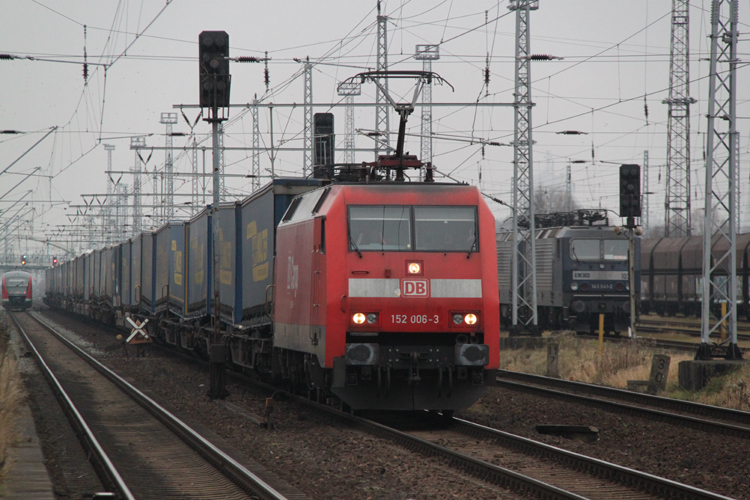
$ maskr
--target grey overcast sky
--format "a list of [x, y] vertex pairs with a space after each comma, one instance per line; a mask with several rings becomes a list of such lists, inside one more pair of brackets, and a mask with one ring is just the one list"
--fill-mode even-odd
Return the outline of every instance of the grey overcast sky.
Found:
[[[297, 108], [273, 108], [274, 147], [302, 147], [303, 101], [302, 57], [313, 61], [313, 100], [317, 103], [339, 102], [335, 84], [376, 64], [376, 0], [301, 1], [111, 0], [20, 0], [6, 3], [0, 22], [0, 52], [23, 58], [0, 61], [0, 130], [24, 133], [0, 135], [0, 172], [20, 157], [54, 127], [58, 127], [0, 177], [0, 194], [7, 192], [28, 174], [33, 174], [0, 200], [0, 225], [32, 208], [15, 230], [8, 244], [15, 254], [40, 251], [38, 240], [64, 241], [78, 210], [69, 206], [93, 202], [80, 195], [107, 192], [105, 144], [114, 145], [113, 170], [128, 170], [136, 164], [129, 138], [142, 135], [149, 146], [165, 146], [165, 126], [159, 123], [161, 112], [179, 112], [174, 132], [191, 132], [178, 106], [198, 103], [198, 34], [205, 30], [224, 30], [230, 34], [230, 56], [269, 56], [270, 88], [266, 91], [262, 65], [231, 63], [233, 104], [249, 103], [256, 94], [264, 103], [298, 103]], [[619, 163], [642, 163], [644, 150], [649, 152], [650, 225], [664, 223], [667, 106], [661, 103], [668, 96], [671, 0], [540, 0], [540, 7], [530, 15], [531, 52], [564, 58], [532, 64], [535, 184], [537, 190], [564, 190], [567, 161], [587, 160], [573, 165], [573, 196], [578, 206], [617, 209], [617, 171]], [[382, 13], [388, 17], [388, 61], [393, 70], [421, 69], [422, 63], [413, 59], [416, 44], [440, 43], [440, 58], [432, 68], [454, 86], [433, 86], [433, 102], [513, 102], [515, 15], [508, 10], [508, 1], [394, 0], [382, 2]], [[510, 203], [513, 153], [510, 147], [484, 147], [472, 142], [447, 141], [444, 137], [511, 142], [514, 133], [512, 108], [464, 107], [433, 109], [434, 163], [439, 170]], [[698, 102], [691, 108], [693, 208], [703, 207], [705, 116], [708, 104], [709, 0], [691, 1], [691, 94]], [[743, 199], [750, 200], [748, 159], [750, 71], [740, 63], [737, 105], [739, 119]], [[235, 147], [252, 146], [252, 121], [249, 111], [232, 107], [224, 145]], [[301, 175], [303, 153], [280, 151], [274, 167], [279, 176]], [[252, 167], [252, 152], [232, 151], [225, 154], [226, 173], [249, 174]], [[740, 1], [740, 60], [748, 62], [748, 1]], [[344, 107], [314, 109], [335, 113], [339, 162], [344, 135]], [[356, 108], [355, 128], [374, 129], [374, 111], [370, 108]], [[225, 185], [234, 196], [247, 195], [252, 187], [248, 179], [230, 178]], [[164, 167], [165, 151], [142, 154], [149, 172]], [[260, 111], [261, 145], [271, 146], [269, 110]], [[391, 83], [391, 91], [400, 99], [411, 98], [412, 83]], [[178, 172], [191, 171], [189, 156], [175, 152], [175, 165]], [[366, 83], [357, 102], [374, 102], [375, 86]], [[200, 142], [210, 131], [209, 124], [199, 121], [194, 130]], [[419, 107], [409, 121], [410, 133], [420, 133]], [[262, 173], [269, 176], [270, 158], [265, 152], [259, 156]], [[509, 217], [509, 209], [491, 204], [499, 221]], [[190, 193], [190, 182], [178, 177], [177, 193]], [[410, 137], [405, 149], [419, 154], [419, 138]], [[357, 148], [372, 147], [371, 138], [357, 136]], [[198, 113], [194, 107], [182, 110], [192, 124]], [[371, 161], [373, 153], [357, 152], [356, 161]], [[743, 226], [748, 227], [750, 211], [743, 201]], [[562, 130], [581, 130], [588, 135], [557, 135]], [[490, 84], [485, 88], [483, 72], [489, 60]], [[153, 193], [151, 178], [144, 179], [143, 192]], [[89, 81], [83, 79], [84, 51], [88, 64]], [[187, 137], [174, 137], [174, 146], [187, 144]], [[132, 176], [125, 174], [119, 181], [132, 187]], [[391, 113], [391, 128], [397, 131], [397, 118]]]

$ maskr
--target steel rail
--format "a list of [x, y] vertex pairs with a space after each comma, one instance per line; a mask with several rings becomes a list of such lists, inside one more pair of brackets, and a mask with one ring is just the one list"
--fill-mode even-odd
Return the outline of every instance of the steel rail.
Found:
[[[483, 461], [387, 426], [364, 418], [344, 413], [337, 409], [285, 391], [280, 391], [275, 387], [250, 379], [243, 375], [231, 374], [236, 378], [273, 392], [282, 392], [290, 398], [321, 412], [377, 437], [388, 439], [408, 449], [430, 455], [442, 457], [478, 478], [485, 480], [514, 491], [525, 491], [544, 499], [580, 499], [584, 497], [511, 470]], [[594, 476], [603, 478], [620, 477], [619, 483], [624, 485], [637, 484], [646, 492], [657, 492], [668, 498], [681, 498], [693, 500], [732, 500], [728, 497], [639, 471], [576, 453], [460, 419], [453, 418], [454, 425], [473, 435], [494, 439], [528, 454], [552, 458], [564, 464], [571, 464], [569, 468], [588, 472]]]
[[638, 485], [645, 491], [656, 492], [669, 498], [727, 500], [731, 498], [664, 478], [566, 450], [461, 419], [454, 418], [455, 424], [461, 432], [465, 432], [471, 435], [496, 440], [527, 452], [559, 460], [570, 464], [578, 470], [582, 470], [601, 477], [611, 478], [616, 477], [621, 484]]
[[135, 497], [96, 438], [85, 420], [54, 374], [13, 313], [9, 313], [14, 324], [23, 337], [25, 342], [33, 353], [38, 366], [43, 375], [47, 380], [56, 396], [62, 408], [83, 445], [94, 459], [93, 464], [103, 482], [116, 490], [119, 498], [125, 500], [135, 500]]
[[211, 463], [218, 469], [233, 479], [244, 488], [254, 493], [264, 500], [291, 500], [291, 498], [283, 495], [265, 481], [236, 461], [156, 402], [88, 354], [59, 333], [53, 327], [34, 315], [29, 315], [36, 321], [65, 344], [100, 373], [137, 402], [145, 409], [182, 439], [197, 452]]
[[[496, 385], [523, 391], [541, 393], [569, 399], [574, 399], [599, 406], [614, 407], [659, 418], [672, 420], [682, 424], [686, 423], [703, 430], [750, 438], [750, 412], [679, 400], [591, 384], [504, 370], [499, 370]], [[666, 409], [696, 415], [705, 416], [715, 420], [706, 420], [692, 416], [662, 411]], [[605, 397], [645, 406], [639, 406], [594, 398], [589, 396]], [[732, 425], [717, 420], [726, 420], [742, 424], [745, 426]], [[548, 387], [553, 387], [567, 391], [578, 391], [578, 393], [558, 391]], [[515, 382], [505, 379], [515, 379]], [[584, 396], [581, 392], [589, 395]], [[530, 384], [537, 384], [545, 387]]]

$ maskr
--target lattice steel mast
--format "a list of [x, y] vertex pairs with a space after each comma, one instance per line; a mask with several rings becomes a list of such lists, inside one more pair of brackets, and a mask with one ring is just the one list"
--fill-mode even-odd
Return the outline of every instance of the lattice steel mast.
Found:
[[114, 242], [113, 233], [113, 225], [118, 223], [120, 221], [114, 222], [112, 215], [114, 194], [113, 191], [113, 183], [109, 172], [113, 169], [112, 156], [115, 146], [113, 145], [105, 144], [104, 148], [107, 153], [107, 168], [106, 191], [107, 197], [104, 211], [105, 215], [102, 219], [103, 228], [102, 229], [102, 234], [105, 239], [105, 243], [110, 244]]
[[309, 57], [307, 57], [304, 66], [304, 146], [303, 175], [305, 177], [313, 171], [313, 118], [312, 95], [312, 65], [309, 61]]
[[163, 215], [166, 222], [174, 218], [174, 185], [173, 154], [172, 149], [173, 143], [172, 128], [178, 121], [178, 113], [170, 112], [161, 113], [160, 123], [166, 126], [165, 155], [165, 184], [162, 195], [163, 211]]
[[145, 148], [146, 142], [144, 137], [132, 137], [130, 148], [135, 150], [133, 192], [133, 236], [135, 237], [141, 233], [142, 229], [141, 192], [141, 158], [139, 153], [139, 149], [134, 149], [141, 147]]
[[339, 83], [337, 90], [338, 96], [345, 96], [345, 127], [344, 150], [344, 156], [343, 163], [351, 164], [355, 162], [355, 136], [354, 103], [354, 97], [361, 95], [361, 85], [359, 82]]
[[530, 11], [538, 9], [538, 0], [511, 0], [508, 8], [516, 12], [515, 92], [514, 99], [515, 116], [514, 133], [513, 222], [513, 236], [515, 244], [512, 261], [512, 333], [517, 334], [524, 330], [530, 330], [533, 334], [537, 334], [538, 319], [537, 314], [535, 240], [535, 219], [532, 146], [532, 111], [530, 69], [530, 46], [529, 31]]
[[260, 161], [259, 138], [260, 137], [259, 126], [258, 106], [257, 93], [254, 97], [253, 104], [251, 111], [253, 123], [253, 129], [252, 144], [253, 148], [252, 167], [252, 190], [255, 191], [260, 188]]
[[[381, 84], [387, 94], [388, 90], [388, 78], [381, 78], [377, 80], [379, 84], [376, 90], [376, 120], [375, 129], [380, 135], [380, 140], [375, 142], [375, 158], [376, 162], [381, 152], [386, 153], [389, 151], [389, 104], [385, 95], [380, 88]], [[377, 9], [378, 13], [377, 20], [377, 71], [388, 71], [387, 46], [387, 17], [381, 14], [381, 2], [378, 0]]]
[[641, 209], [642, 207], [641, 226], [643, 231], [647, 231], [649, 224], [649, 171], [648, 173], [649, 165], [649, 151], [644, 149], [643, 154], [642, 183], [641, 181], [642, 189], [642, 200]]
[[667, 163], [666, 174], [665, 227], [665, 236], [670, 237], [690, 236], [691, 232], [690, 173], [690, 104], [697, 102], [689, 94], [689, 0], [673, 0], [671, 31], [670, 74], [669, 97], [662, 102], [668, 105]]
[[[421, 147], [421, 160], [426, 163], [432, 163], [432, 101], [431, 92], [432, 86], [431, 82], [427, 82], [424, 86], [422, 92], [421, 129], [420, 133]], [[432, 60], [439, 60], [439, 45], [417, 45], [416, 50], [415, 59], [423, 61], [423, 72], [428, 73], [432, 73]], [[422, 175], [422, 170], [419, 174]]]
[[[724, 357], [728, 359], [741, 359], [742, 355], [737, 345], [737, 270], [736, 249], [737, 167], [736, 92], [737, 88], [736, 69], [737, 64], [738, 20], [738, 0], [713, 0], [711, 12], [711, 38], [708, 119], [706, 145], [705, 215], [704, 223], [701, 333], [701, 345], [695, 359], [709, 359], [713, 357]], [[709, 335], [722, 327], [725, 322], [729, 335], [728, 344], [719, 349], [711, 349]], [[721, 313], [716, 316], [715, 304], [721, 304]]]

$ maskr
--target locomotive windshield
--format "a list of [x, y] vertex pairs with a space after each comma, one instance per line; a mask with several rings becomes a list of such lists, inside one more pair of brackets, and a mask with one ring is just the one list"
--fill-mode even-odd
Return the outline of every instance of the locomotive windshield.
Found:
[[411, 251], [411, 227], [410, 207], [406, 206], [351, 206], [349, 212], [350, 250], [401, 251]]
[[440, 207], [430, 206], [428, 207], [415, 207], [415, 223], [416, 251], [468, 252], [476, 250], [477, 238], [476, 207]]
[[475, 206], [349, 206], [350, 251], [401, 251], [462, 252], [476, 251], [478, 245], [477, 230], [477, 212]]
[[628, 252], [629, 244], [628, 240], [622, 239], [575, 239], [570, 242], [571, 255], [572, 259], [580, 261], [595, 261], [606, 260], [623, 261], [628, 259]]
[[627, 260], [628, 258], [629, 241], [627, 240], [617, 239], [619, 240], [603, 240], [604, 250], [604, 260]]
[[28, 285], [28, 279], [22, 278], [11, 278], [6, 280], [6, 285], [8, 289], [23, 288], [25, 289]]

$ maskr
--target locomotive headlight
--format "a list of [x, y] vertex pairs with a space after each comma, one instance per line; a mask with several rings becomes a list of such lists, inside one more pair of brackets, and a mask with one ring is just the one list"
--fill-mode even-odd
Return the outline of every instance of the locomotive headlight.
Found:
[[365, 322], [366, 318], [364, 314], [362, 313], [355, 313], [352, 317], [353, 322], [356, 324], [362, 324]]
[[473, 313], [469, 313], [464, 316], [464, 320], [468, 325], [472, 325], [476, 324], [477, 320], [477, 316]]
[[421, 274], [422, 269], [420, 263], [416, 262], [412, 262], [408, 264], [407, 269], [409, 274], [411, 274], [416, 275]]
[[366, 318], [368, 323], [371, 324], [372, 324], [376, 323], [377, 319], [377, 314], [375, 313], [369, 313]]
[[460, 325], [464, 320], [464, 318], [462, 314], [454, 314], [453, 317], [453, 321], [456, 325]]
[[570, 286], [571, 290], [576, 291], [579, 289], [579, 286], [577, 282], [573, 282]]

